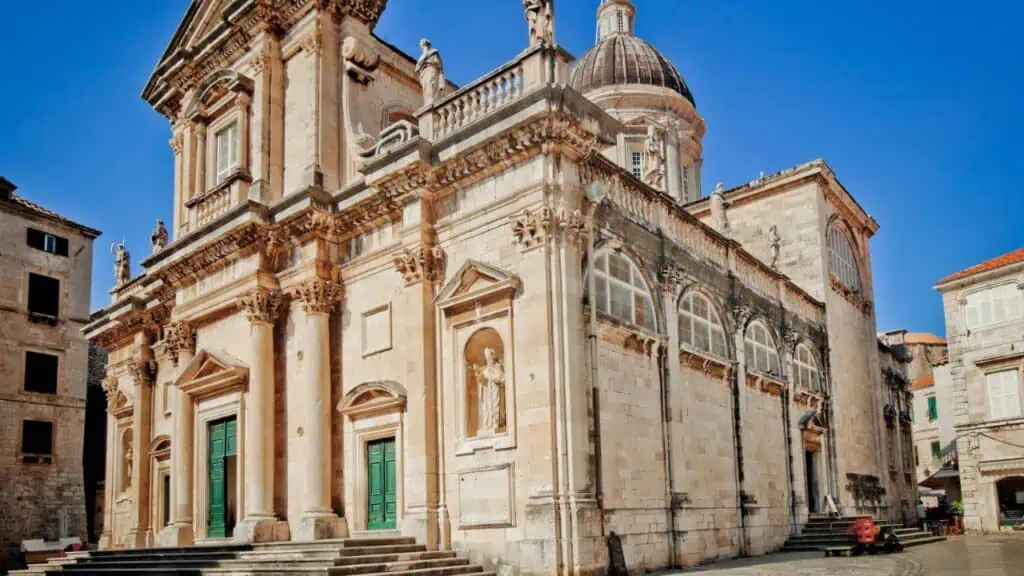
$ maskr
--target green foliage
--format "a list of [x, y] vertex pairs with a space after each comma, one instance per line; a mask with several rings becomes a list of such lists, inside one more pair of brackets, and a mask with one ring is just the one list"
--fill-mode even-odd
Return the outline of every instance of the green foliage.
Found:
[[954, 515], [959, 516], [963, 516], [964, 510], [962, 500], [958, 500], [951, 505], [951, 511]]

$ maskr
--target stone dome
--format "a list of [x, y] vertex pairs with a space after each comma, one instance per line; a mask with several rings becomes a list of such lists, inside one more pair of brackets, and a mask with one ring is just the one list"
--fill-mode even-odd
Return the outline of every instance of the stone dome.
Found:
[[580, 57], [574, 66], [569, 85], [582, 94], [603, 87], [617, 85], [649, 85], [667, 88], [681, 95], [695, 106], [693, 95], [675, 66], [655, 48], [641, 39], [629, 34], [613, 34], [606, 37]]

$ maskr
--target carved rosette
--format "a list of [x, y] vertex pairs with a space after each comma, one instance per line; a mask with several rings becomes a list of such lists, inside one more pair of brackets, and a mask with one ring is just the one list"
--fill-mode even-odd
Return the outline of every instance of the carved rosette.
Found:
[[294, 297], [302, 303], [303, 310], [308, 314], [329, 314], [343, 295], [344, 291], [342, 285], [334, 282], [318, 279], [313, 279], [296, 288]]
[[407, 286], [413, 285], [425, 279], [435, 283], [442, 281], [444, 277], [446, 261], [445, 253], [440, 246], [434, 246], [427, 250], [421, 246], [416, 248], [404, 250], [393, 259], [393, 263], [396, 269], [402, 276]]
[[253, 290], [241, 297], [239, 301], [239, 306], [245, 311], [249, 321], [253, 324], [273, 324], [276, 319], [282, 301], [282, 297], [280, 291], [260, 287]]
[[193, 353], [195, 346], [195, 332], [191, 325], [186, 321], [182, 321], [177, 323], [168, 325], [165, 329], [164, 340], [167, 352], [174, 365], [178, 365], [180, 353], [184, 352]]

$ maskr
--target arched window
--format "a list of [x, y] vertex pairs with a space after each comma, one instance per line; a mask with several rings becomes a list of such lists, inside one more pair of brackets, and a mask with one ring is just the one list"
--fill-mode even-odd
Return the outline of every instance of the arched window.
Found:
[[817, 362], [812, 351], [805, 345], [801, 344], [796, 347], [796, 352], [794, 356], [794, 370], [796, 378], [796, 383], [799, 389], [808, 390], [816, 392], [820, 391], [820, 377]]
[[847, 233], [839, 223], [833, 223], [828, 229], [829, 271], [834, 275], [846, 286], [855, 292], [859, 292], [861, 288], [859, 269], [851, 241]]
[[721, 358], [728, 358], [726, 343], [725, 330], [718, 314], [708, 298], [697, 292], [691, 291], [682, 299], [679, 309], [679, 337], [681, 346], [688, 347], [698, 351], [705, 352]]
[[624, 322], [652, 331], [656, 330], [653, 302], [648, 287], [639, 270], [629, 259], [622, 255], [614, 253], [603, 253], [596, 258], [595, 277], [597, 310]]
[[748, 326], [745, 336], [745, 360], [747, 368], [754, 371], [774, 375], [781, 375], [779, 356], [773, 339], [768, 329], [760, 321], [755, 321]]

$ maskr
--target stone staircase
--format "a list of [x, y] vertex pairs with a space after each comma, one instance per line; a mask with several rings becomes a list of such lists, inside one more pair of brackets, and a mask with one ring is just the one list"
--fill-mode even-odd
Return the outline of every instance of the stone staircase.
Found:
[[382, 576], [495, 576], [450, 551], [429, 551], [412, 538], [396, 537], [380, 537], [302, 542], [288, 542], [250, 545], [234, 544], [203, 545], [185, 548], [165, 548], [107, 551], [76, 552], [11, 574], [75, 573], [80, 574], [131, 574], [260, 575], [264, 574]]
[[[853, 516], [834, 518], [824, 515], [812, 514], [805, 526], [802, 534], [789, 537], [782, 551], [811, 551], [824, 550], [826, 547], [848, 545], [855, 543], [856, 539], [849, 531], [858, 517]], [[945, 537], [933, 535], [915, 528], [903, 528], [888, 522], [878, 522], [880, 527], [893, 529], [897, 537], [903, 545], [907, 547], [946, 540]]]

